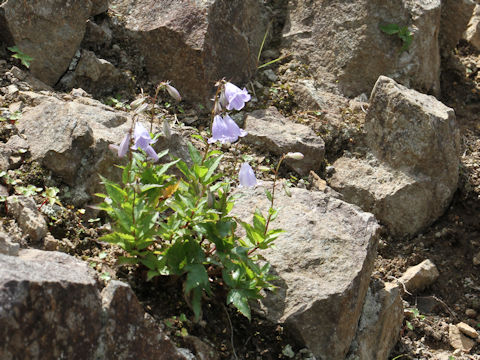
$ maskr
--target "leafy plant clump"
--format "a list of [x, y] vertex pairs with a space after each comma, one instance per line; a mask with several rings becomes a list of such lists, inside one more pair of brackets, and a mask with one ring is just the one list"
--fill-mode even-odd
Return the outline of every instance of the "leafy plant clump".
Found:
[[30, 56], [24, 53], [16, 46], [6, 48], [10, 51], [14, 53], [12, 56], [14, 58], [19, 59], [23, 66], [24, 66], [27, 68], [29, 68], [32, 61], [33, 61], [33, 57]]
[[[203, 154], [192, 145], [188, 144], [191, 161], [191, 165], [177, 158], [159, 165], [156, 160], [166, 157], [167, 151], [157, 154], [151, 145], [156, 141], [138, 120], [117, 148], [119, 157], [129, 156], [128, 164], [123, 167], [121, 184], [102, 178], [107, 194], [97, 194], [104, 199], [100, 207], [113, 219], [113, 231], [100, 239], [120, 246], [128, 255], [119, 259], [121, 263], [140, 264], [148, 268], [148, 279], [162, 275], [172, 275], [183, 281], [184, 297], [193, 311], [197, 321], [202, 317], [201, 302], [204, 295], [212, 295], [212, 283], [225, 285], [228, 289], [227, 304], [232, 304], [244, 315], [250, 319], [249, 300], [259, 298], [261, 289], [274, 289], [269, 272], [270, 265], [263, 261], [257, 250], [269, 248], [282, 230], [269, 230], [269, 225], [278, 213], [273, 207], [274, 196], [267, 191], [271, 204], [267, 218], [257, 209], [253, 218], [253, 226], [230, 215], [236, 197], [231, 194], [231, 185], [224, 180], [224, 175], [218, 169], [223, 156], [218, 150], [209, 151], [210, 144], [216, 142], [234, 142], [246, 133], [235, 124], [227, 114], [227, 110], [241, 109], [250, 98], [245, 89], [241, 90], [231, 83], [219, 82], [212, 117], [212, 136], [207, 143], [206, 150]], [[250, 166], [244, 162], [239, 173], [240, 185], [248, 187], [257, 185], [255, 176]], [[182, 174], [181, 179], [168, 173], [175, 166]], [[238, 237], [237, 232], [238, 224], [246, 230], [246, 237]], [[169, 136], [168, 124], [163, 123], [165, 136]]]
[[403, 52], [408, 50], [413, 40], [413, 33], [409, 30], [408, 26], [405, 26], [401, 27], [397, 24], [388, 24], [380, 27], [381, 30], [385, 33], [389, 35], [394, 35], [396, 34], [398, 38], [402, 41], [402, 46], [399, 52]]

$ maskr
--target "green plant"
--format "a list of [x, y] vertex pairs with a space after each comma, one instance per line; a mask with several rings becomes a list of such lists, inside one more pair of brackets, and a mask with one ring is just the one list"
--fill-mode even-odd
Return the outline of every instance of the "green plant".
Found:
[[[212, 282], [227, 287], [227, 304], [232, 304], [250, 320], [249, 300], [259, 298], [261, 289], [274, 289], [269, 272], [270, 266], [267, 262], [260, 263], [261, 257], [257, 251], [269, 248], [282, 231], [268, 228], [277, 215], [274, 205], [274, 190], [265, 192], [271, 204], [266, 217], [257, 209], [253, 217], [253, 226], [230, 215], [236, 196], [231, 194], [231, 186], [218, 169], [223, 156], [218, 150], [209, 151], [209, 144], [218, 141], [235, 141], [244, 134], [228, 115], [220, 116], [216, 111], [223, 112], [220, 97], [228, 86], [225, 96], [233, 108], [242, 108], [250, 95], [228, 83], [220, 82], [215, 98], [212, 127], [212, 135], [203, 154], [189, 142], [188, 147], [191, 160], [190, 165], [177, 158], [161, 165], [153, 162], [166, 156], [167, 151], [156, 154], [151, 145], [156, 141], [137, 121], [118, 148], [119, 157], [129, 155], [129, 162], [123, 167], [122, 180], [119, 184], [102, 177], [102, 181], [105, 186], [106, 194], [96, 194], [105, 200], [100, 206], [113, 220], [113, 231], [100, 239], [120, 246], [128, 254], [118, 259], [120, 263], [146, 266], [148, 279], [162, 275], [172, 275], [182, 280], [185, 299], [192, 309], [197, 321], [201, 318], [201, 302], [204, 295], [212, 295]], [[240, 172], [240, 183], [245, 182], [249, 186], [256, 182], [252, 169], [244, 163]], [[169, 169], [175, 166], [182, 174], [182, 179], [169, 174]], [[239, 237], [237, 231], [238, 224], [245, 229], [246, 236]], [[133, 145], [137, 151], [128, 151]], [[164, 125], [164, 133], [169, 133]]]
[[402, 41], [402, 46], [400, 50], [400, 52], [407, 51], [409, 48], [413, 40], [413, 33], [409, 30], [408, 26], [405, 26], [401, 27], [397, 24], [388, 24], [383, 26], [381, 24], [380, 28], [383, 32], [389, 35], [393, 35], [396, 34], [398, 38]]
[[[425, 316], [420, 314], [419, 310], [416, 308], [408, 308], [410, 309], [406, 309], [410, 315], [410, 319], [417, 319], [421, 321], [425, 318]], [[410, 321], [406, 320], [406, 325], [409, 330], [413, 331], [414, 329], [414, 327]]]
[[30, 56], [24, 53], [16, 46], [6, 48], [10, 51], [14, 53], [12, 56], [12, 57], [20, 60], [22, 64], [23, 65], [28, 68], [30, 67], [31, 63], [34, 59]]

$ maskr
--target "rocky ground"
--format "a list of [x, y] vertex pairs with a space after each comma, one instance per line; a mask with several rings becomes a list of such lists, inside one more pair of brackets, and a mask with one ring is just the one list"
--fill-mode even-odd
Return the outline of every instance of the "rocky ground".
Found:
[[[392, 237], [384, 230], [379, 245], [372, 278], [390, 282], [399, 279], [409, 267], [430, 259], [436, 266], [440, 275], [431, 285], [420, 291], [402, 295], [405, 314], [400, 339], [388, 359], [430, 359], [447, 360], [480, 359], [480, 342], [472, 342], [468, 354], [453, 348], [451, 326], [463, 322], [480, 331], [480, 137], [480, 53], [464, 41], [457, 46], [453, 59], [444, 68], [441, 79], [442, 102], [454, 109], [461, 134], [462, 151], [459, 186], [447, 211], [432, 225], [414, 237]], [[165, 277], [146, 282], [144, 269], [115, 265], [119, 250], [97, 239], [109, 230], [108, 218], [87, 206], [80, 208], [71, 205], [73, 196], [63, 193], [69, 186], [24, 154], [20, 143], [17, 154], [6, 159], [12, 171], [0, 173], [2, 200], [20, 186], [33, 198], [47, 220], [49, 235], [40, 243], [24, 241], [14, 217], [15, 209], [0, 206], [2, 228], [24, 247], [63, 251], [88, 262], [105, 284], [116, 278], [129, 283], [146, 311], [177, 345], [205, 355], [203, 359], [314, 359], [313, 355], [283, 326], [271, 322], [255, 314], [251, 322], [225, 304], [226, 291], [218, 284], [214, 296], [204, 301], [203, 320], [197, 324], [192, 321], [192, 313], [184, 301], [181, 284]], [[322, 136], [324, 144], [309, 144], [325, 148], [325, 159], [317, 165], [319, 178], [284, 166], [280, 174], [286, 187], [324, 189], [334, 170], [331, 165], [345, 153], [365, 156], [365, 115], [368, 105], [365, 98], [346, 99], [332, 93], [324, 94], [325, 107], [317, 110], [303, 110], [314, 106], [305, 94], [308, 84], [298, 88], [297, 78], [309, 79], [312, 73], [309, 68], [286, 56], [283, 60], [257, 72], [247, 86], [254, 98], [245, 113], [275, 107], [281, 115], [293, 120], [298, 125], [306, 125], [316, 134]], [[23, 86], [19, 78], [28, 72], [2, 45], [0, 49], [0, 88], [5, 89], [0, 106], [0, 140], [4, 143], [19, 133], [16, 125], [24, 105], [35, 103], [35, 96], [26, 97], [17, 90], [30, 90], [32, 86]], [[155, 84], [148, 82], [143, 68], [135, 69], [138, 64], [130, 64], [113, 45], [109, 50], [98, 50], [97, 54], [124, 68], [130, 66], [137, 79], [122, 77], [126, 91], [115, 94], [94, 94], [102, 103], [129, 112], [129, 103], [142, 89], [151, 95]], [[207, 137], [210, 118], [196, 107], [163, 99], [156, 111], [156, 119], [167, 118], [176, 131], [186, 138], [195, 132]], [[236, 176], [234, 169], [238, 159], [248, 160], [264, 182], [272, 179], [271, 168], [278, 162], [279, 154], [255, 146], [255, 139], [236, 146], [222, 148], [226, 155], [223, 169], [232, 179]], [[273, 38], [262, 59], [268, 61], [279, 57], [278, 39]], [[59, 187], [59, 203], [55, 204], [56, 196], [35, 189]], [[54, 96], [68, 101], [77, 95], [57, 92]], [[57, 85], [57, 90], [68, 89], [67, 80]], [[282, 28], [284, 19], [278, 19], [272, 26]], [[121, 22], [117, 12], [111, 9], [110, 16]], [[95, 20], [100, 24], [106, 15], [101, 15]], [[122, 47], [129, 45], [113, 38]], [[46, 87], [43, 94], [53, 95]], [[92, 48], [84, 41], [83, 48]], [[12, 65], [24, 70], [12, 70]], [[35, 94], [43, 95], [38, 87]], [[256, 129], [246, 128], [253, 134]]]

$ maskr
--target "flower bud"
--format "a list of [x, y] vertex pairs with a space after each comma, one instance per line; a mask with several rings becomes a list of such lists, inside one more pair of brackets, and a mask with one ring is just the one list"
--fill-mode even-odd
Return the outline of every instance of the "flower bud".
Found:
[[139, 98], [130, 103], [130, 106], [132, 110], [134, 110], [144, 103], [146, 99], [144, 97], [140, 97], [142, 98]]
[[144, 112], [148, 109], [149, 104], [148, 103], [144, 103], [142, 104], [134, 111], [136, 114], [140, 114]]
[[181, 96], [177, 89], [170, 85], [171, 84], [165, 83], [165, 87], [170, 96], [175, 100], [179, 102], [182, 100]]
[[298, 152], [290, 152], [285, 155], [285, 159], [301, 160], [305, 157], [304, 156], [302, 153]]

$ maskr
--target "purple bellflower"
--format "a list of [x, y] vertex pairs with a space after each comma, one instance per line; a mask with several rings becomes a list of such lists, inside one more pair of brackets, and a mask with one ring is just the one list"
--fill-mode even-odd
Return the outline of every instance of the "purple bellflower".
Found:
[[245, 103], [249, 101], [251, 97], [245, 87], [242, 90], [235, 85], [227, 81], [224, 88], [225, 96], [228, 103], [226, 107], [228, 111], [233, 109], [240, 110], [244, 107]]
[[215, 115], [213, 123], [212, 128], [212, 138], [208, 139], [208, 143], [213, 143], [219, 141], [223, 144], [228, 143], [232, 143], [238, 140], [239, 137], [244, 137], [248, 133], [239, 127], [230, 116], [226, 115], [223, 117], [219, 115]]
[[259, 184], [258, 183], [253, 170], [249, 164], [244, 162], [241, 166], [239, 173], [239, 183], [240, 183], [239, 187], [254, 187]]
[[110, 144], [109, 147], [112, 151], [117, 152], [119, 158], [121, 158], [125, 156], [128, 151], [128, 150], [130, 143], [130, 135], [131, 134], [127, 133], [124, 138], [120, 144], [121, 145]]
[[151, 145], [156, 142], [150, 137], [149, 132], [145, 128], [140, 122], [136, 122], [134, 130], [134, 145], [132, 148], [135, 150], [139, 148], [145, 151], [149, 158], [153, 159], [154, 161], [158, 161], [159, 157]]

